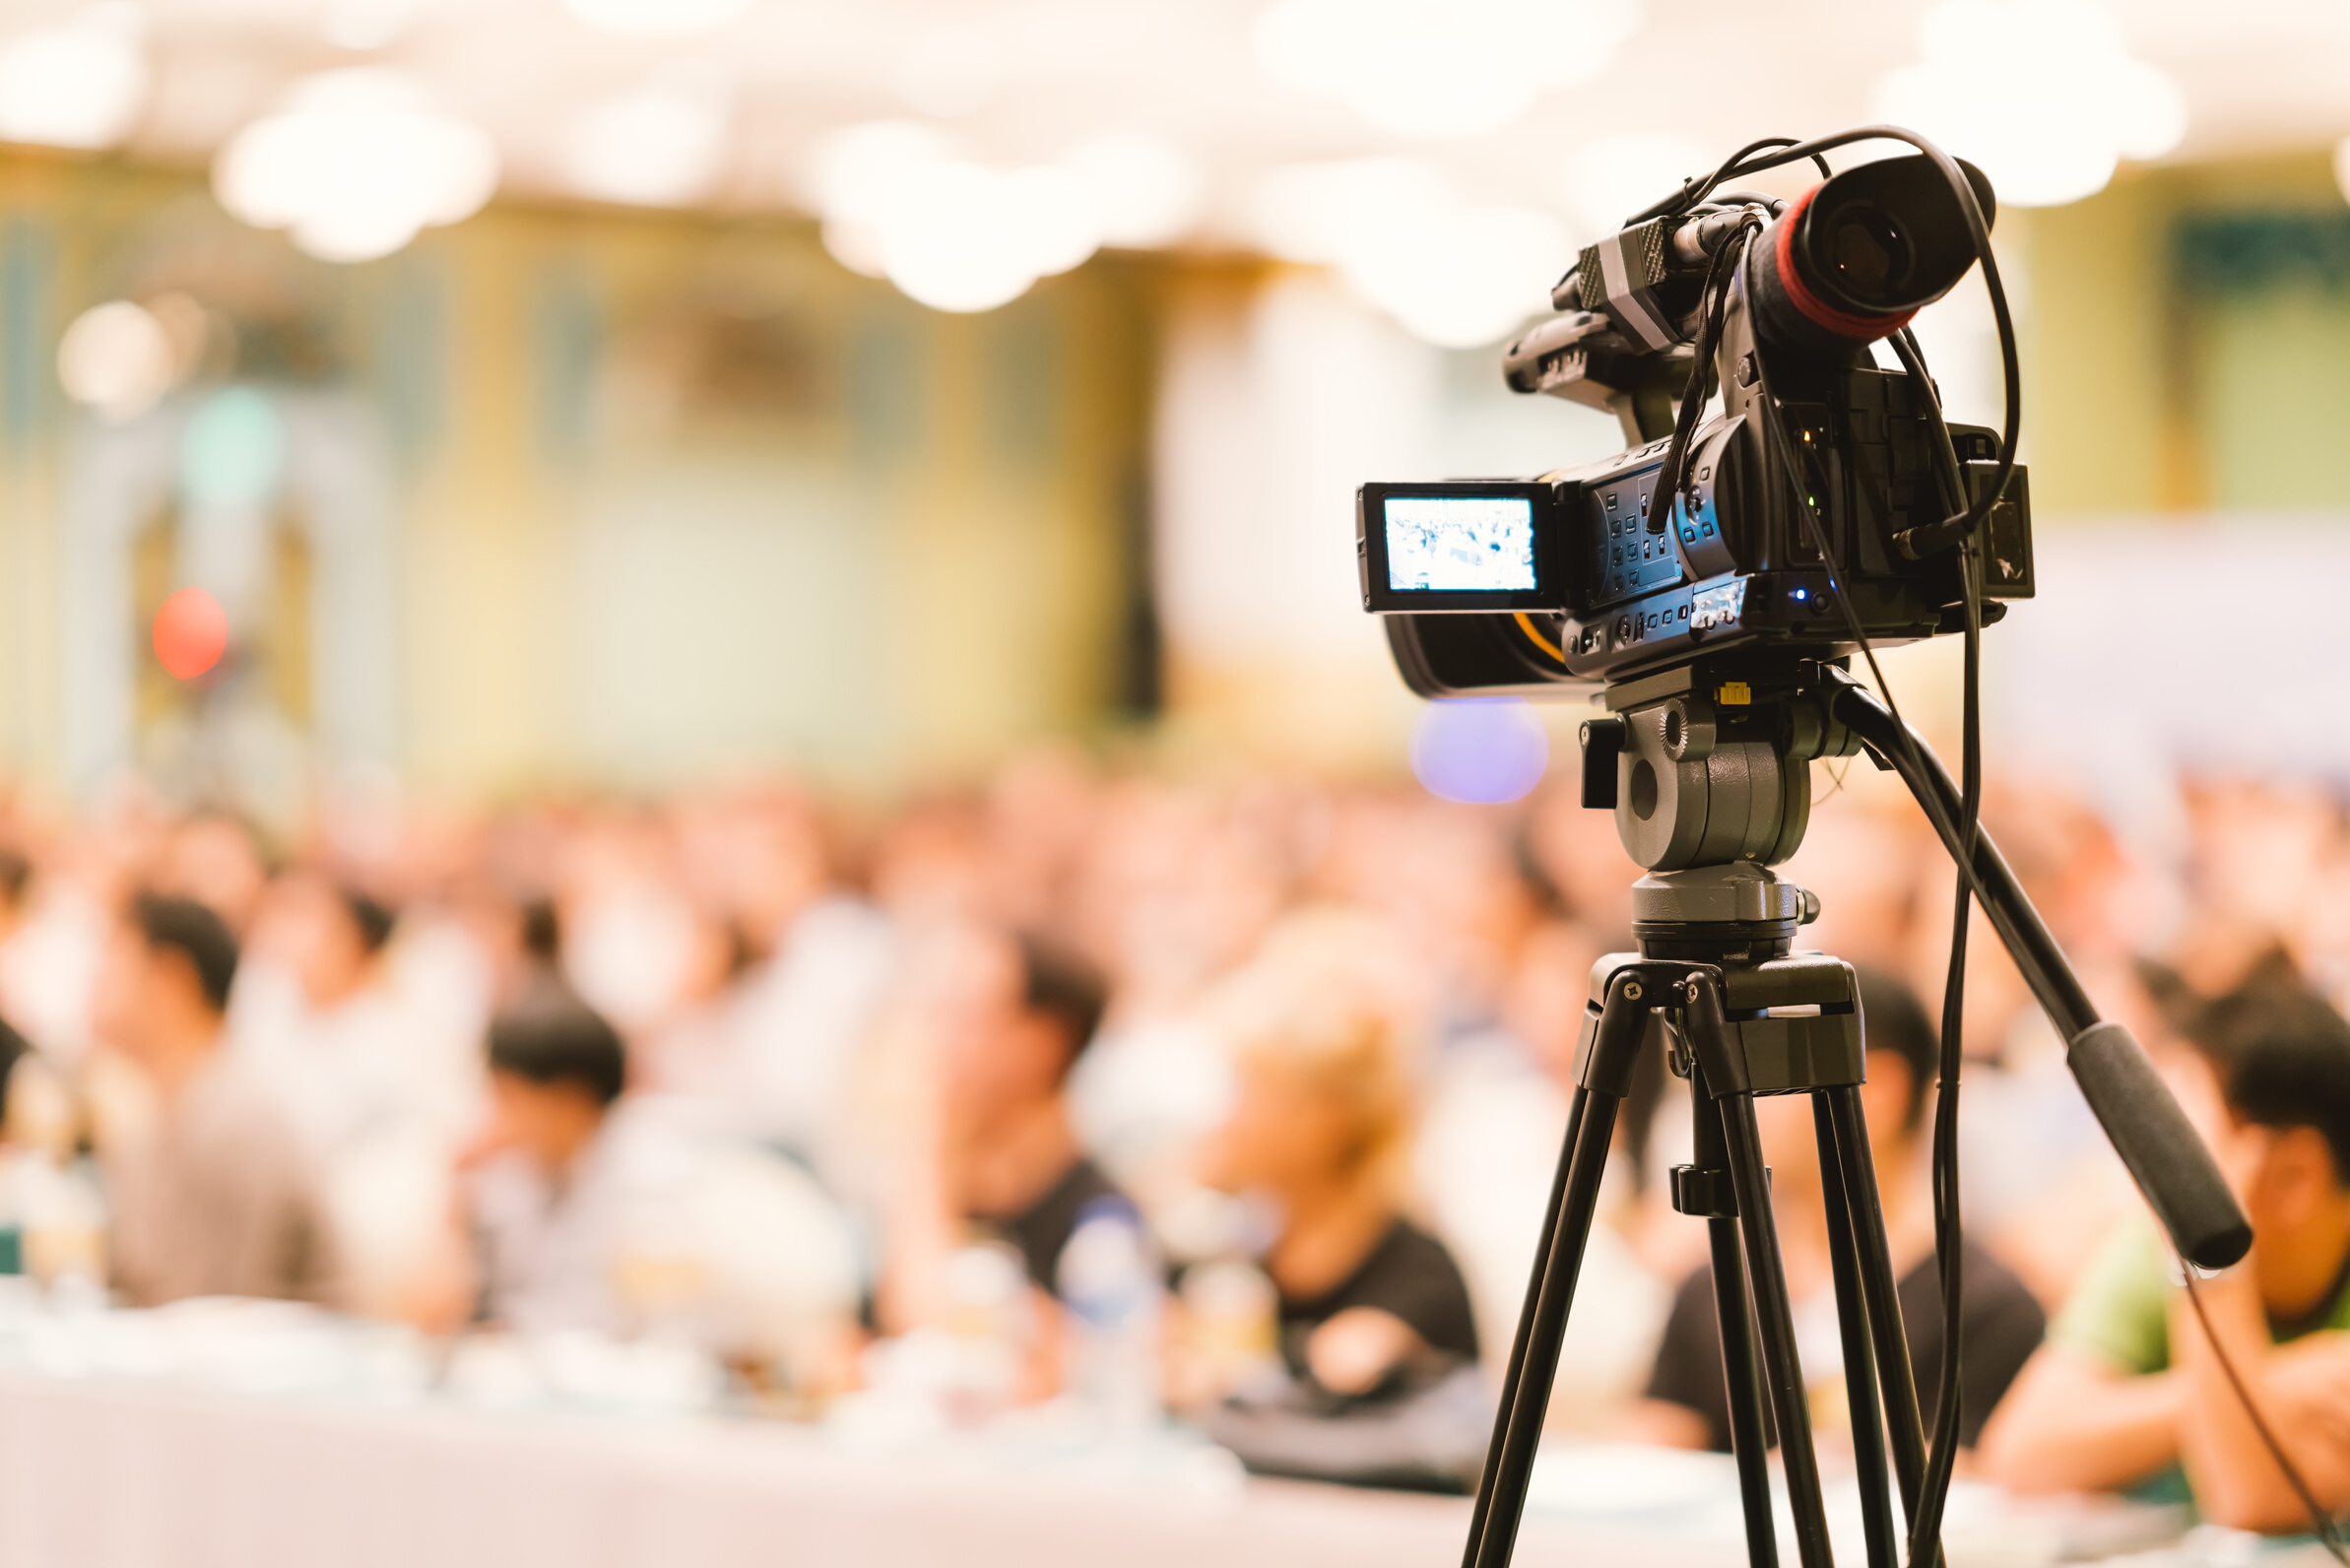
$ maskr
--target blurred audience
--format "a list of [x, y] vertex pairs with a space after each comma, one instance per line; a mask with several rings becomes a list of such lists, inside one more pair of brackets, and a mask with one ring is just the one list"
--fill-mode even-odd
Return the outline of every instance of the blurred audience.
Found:
[[98, 1034], [143, 1069], [155, 1099], [142, 1128], [122, 1134], [109, 1158], [112, 1278], [127, 1300], [143, 1306], [213, 1294], [329, 1301], [339, 1280], [336, 1243], [316, 1168], [298, 1133], [268, 1084], [227, 1052], [225, 1018], [238, 958], [237, 941], [218, 912], [188, 899], [142, 892], [132, 900], [108, 949], [99, 990]]
[[[1168, 1401], [1205, 1417], [1279, 1388], [1302, 1426], [1257, 1429], [1268, 1467], [1453, 1485], [1480, 1438], [1549, 1186], [1594, 959], [1629, 945], [1631, 863], [1568, 782], [1512, 808], [1451, 806], [1407, 787], [1096, 762], [1063, 743], [889, 810], [830, 805], [785, 783], [741, 781], [660, 802], [540, 797], [484, 814], [369, 798], [274, 841], [228, 812], [177, 813], [128, 787], [78, 817], [0, 797], [0, 1225], [39, 1282], [108, 1279], [130, 1305], [209, 1292], [300, 1297], [427, 1328], [690, 1345], [755, 1392], [812, 1406], [855, 1385], [929, 1390], [961, 1422], [1054, 1396], [1133, 1413], [1135, 1370], [1168, 1347]], [[2350, 844], [2339, 800], [2316, 788], [2185, 780], [2179, 843], [2128, 842], [2058, 787], [1994, 777], [1985, 813], [2108, 1015], [2127, 1019], [2206, 1112], [2262, 1237], [2252, 1264], [2206, 1286], [2205, 1306], [2314, 1480], [2344, 1501], [2339, 1369], [2350, 1216], [2335, 1079], [2350, 974]], [[2013, 968], [1987, 936], [1970, 947], [1962, 1135], [1969, 1240], [1962, 1435], [2012, 1484], [2127, 1486], [2185, 1475], [2212, 1517], [2289, 1528], [2292, 1514], [2226, 1403], [2137, 1203]], [[1935, 1032], [1901, 983], [1938, 995], [1953, 886], [1947, 862], [1899, 790], [1865, 768], [1826, 775], [1794, 879], [1823, 895], [1811, 942], [1865, 965], [1871, 1133], [1921, 1391], [1931, 1404], [1941, 1331], [1925, 1167]], [[1701, 1226], [1669, 1211], [1661, 1176], [1689, 1146], [1686, 1090], [1658, 1067], [1622, 1118], [1551, 1418], [1559, 1426], [1719, 1447], [1725, 1418]], [[1761, 1107], [1816, 1411], [1843, 1411], [1808, 1107], [1793, 1099]], [[1458, 1389], [1443, 1466], [1394, 1463], [1429, 1444], [1413, 1410]], [[2055, 1330], [1995, 1417], [1999, 1391], [2059, 1304]]]
[[2059, 1314], [1986, 1441], [1989, 1472], [2016, 1490], [2136, 1489], [2176, 1497], [2184, 1481], [2205, 1519], [2244, 1530], [2299, 1531], [2309, 1517], [2237, 1395], [2214, 1340], [2323, 1507], [2337, 1514], [2350, 1504], [2350, 1024], [2330, 1007], [2270, 973], [2204, 1012], [2206, 1075], [2173, 1074], [2254, 1228], [2251, 1256], [2187, 1292], [2183, 1267], [2150, 1221], [2139, 1217], [2110, 1238]]

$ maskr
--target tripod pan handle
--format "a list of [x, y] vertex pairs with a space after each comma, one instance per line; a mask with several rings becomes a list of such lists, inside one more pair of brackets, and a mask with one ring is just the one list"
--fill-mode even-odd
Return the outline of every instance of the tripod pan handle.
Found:
[[2252, 1243], [2252, 1231], [2204, 1143], [2127, 1027], [2106, 1020], [2076, 1034], [2067, 1049], [2067, 1063], [2102, 1128], [2184, 1258], [2205, 1271], [2227, 1268], [2244, 1257]]

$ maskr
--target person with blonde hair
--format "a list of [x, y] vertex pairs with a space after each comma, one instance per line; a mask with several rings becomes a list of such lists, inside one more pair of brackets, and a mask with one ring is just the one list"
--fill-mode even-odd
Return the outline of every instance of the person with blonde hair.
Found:
[[1236, 1060], [1236, 1095], [1230, 1114], [1206, 1150], [1203, 1175], [1210, 1185], [1266, 1200], [1280, 1225], [1262, 1262], [1278, 1294], [1279, 1353], [1292, 1376], [1332, 1396], [1349, 1400], [1423, 1387], [1477, 1358], [1477, 1338], [1465, 1277], [1441, 1242], [1403, 1216], [1400, 1178], [1409, 1126], [1410, 1096], [1397, 1011], [1343, 930], [1291, 928], [1276, 934], [1260, 959], [1228, 985], [1213, 1012]]

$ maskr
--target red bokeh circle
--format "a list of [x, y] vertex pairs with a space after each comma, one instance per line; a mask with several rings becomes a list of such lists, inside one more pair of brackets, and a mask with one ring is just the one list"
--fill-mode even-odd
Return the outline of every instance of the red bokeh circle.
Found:
[[222, 657], [228, 643], [228, 625], [225, 612], [215, 598], [200, 588], [189, 587], [172, 594], [161, 608], [154, 622], [153, 645], [159, 660], [171, 675], [182, 681], [192, 680], [210, 671]]

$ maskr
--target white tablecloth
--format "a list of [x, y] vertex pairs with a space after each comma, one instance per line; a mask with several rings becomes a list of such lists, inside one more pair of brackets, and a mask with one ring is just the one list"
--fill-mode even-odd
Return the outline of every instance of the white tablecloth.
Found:
[[[1252, 1480], [1237, 1492], [1110, 1484], [1040, 1468], [1031, 1471], [844, 1453], [814, 1431], [749, 1420], [662, 1420], [487, 1413], [430, 1403], [403, 1407], [191, 1392], [159, 1385], [0, 1375], [0, 1568], [730, 1568], [753, 1564], [1057, 1568], [1248, 1568], [1252, 1565], [1442, 1568], [1459, 1560], [1469, 1511], [1467, 1501]], [[1721, 1568], [1742, 1552], [1530, 1515], [1519, 1559], [1529, 1566], [1636, 1562], [1661, 1568]]]

